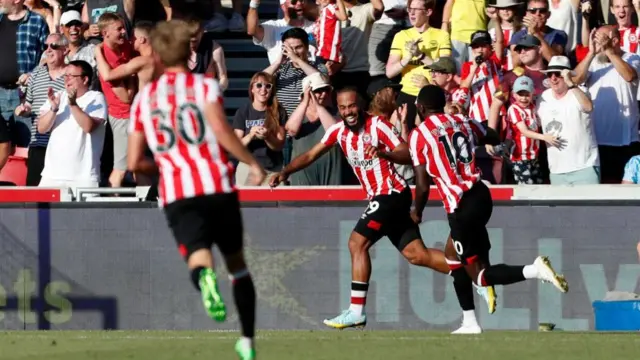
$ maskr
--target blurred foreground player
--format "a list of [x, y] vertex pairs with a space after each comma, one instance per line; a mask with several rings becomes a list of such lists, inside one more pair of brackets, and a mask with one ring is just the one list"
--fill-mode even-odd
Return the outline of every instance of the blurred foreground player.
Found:
[[454, 332], [458, 334], [473, 334], [482, 332], [475, 316], [472, 282], [481, 287], [487, 287], [492, 306], [495, 310], [495, 293], [490, 286], [511, 284], [530, 279], [538, 279], [551, 283], [563, 293], [568, 291], [568, 284], [563, 276], [556, 274], [547, 257], [539, 256], [532, 265], [514, 266], [502, 264], [490, 265], [489, 259], [490, 241], [486, 227], [492, 213], [493, 203], [489, 189], [481, 180], [480, 173], [475, 164], [474, 145], [499, 144], [498, 134], [480, 124], [461, 115], [448, 115], [443, 112], [446, 104], [444, 91], [437, 86], [429, 85], [420, 90], [417, 100], [417, 110], [423, 122], [410, 134], [409, 143], [416, 179], [415, 207], [412, 218], [419, 223], [428, 198], [430, 176], [435, 181], [437, 189], [443, 201], [450, 227], [450, 236], [445, 248], [445, 254], [454, 278], [454, 288], [463, 311], [463, 326]]
[[341, 147], [367, 195], [370, 201], [350, 236], [348, 244], [352, 261], [351, 306], [333, 319], [323, 321], [327, 326], [340, 329], [351, 327], [361, 327], [366, 325], [366, 317], [364, 309], [371, 271], [371, 261], [368, 250], [383, 236], [387, 236], [393, 244], [411, 264], [427, 267], [445, 274], [450, 273], [442, 250], [427, 249], [422, 241], [418, 226], [410, 217], [410, 210], [412, 202], [412, 193], [404, 178], [397, 173], [394, 163], [410, 164], [411, 160], [407, 144], [401, 140], [393, 126], [382, 117], [369, 115], [359, 109], [356, 89], [346, 88], [337, 92], [338, 109], [342, 120], [329, 128], [320, 142], [307, 152], [297, 157], [279, 173], [272, 177], [270, 185], [274, 187], [285, 181], [292, 174], [307, 167], [337, 144]]
[[[189, 43], [192, 35], [186, 22], [175, 20], [158, 24], [151, 34], [152, 47], [165, 68], [164, 75], [144, 87], [134, 100], [129, 131], [128, 170], [160, 174], [159, 205], [164, 208], [169, 225], [178, 244], [180, 253], [186, 259], [193, 283], [201, 293], [205, 309], [210, 317], [218, 321], [226, 320], [226, 307], [219, 293], [211, 248], [215, 242], [223, 255], [232, 280], [234, 296], [240, 319], [242, 335], [235, 348], [241, 360], [255, 359], [255, 351], [253, 342], [255, 317], [255, 295], [254, 286], [243, 256], [243, 227], [238, 196], [232, 180], [234, 171], [227, 158], [226, 151], [250, 166], [253, 184], [258, 185], [265, 179], [264, 171], [235, 135], [226, 120], [219, 86], [216, 81], [199, 74], [191, 74], [187, 67], [190, 52]], [[158, 165], [144, 157], [145, 139]]]

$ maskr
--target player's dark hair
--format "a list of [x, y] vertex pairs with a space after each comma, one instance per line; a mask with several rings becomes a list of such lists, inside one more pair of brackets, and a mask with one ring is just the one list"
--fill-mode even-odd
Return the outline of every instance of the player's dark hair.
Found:
[[309, 36], [306, 32], [306, 31], [301, 28], [292, 28], [286, 31], [282, 34], [281, 41], [283, 42], [288, 39], [290, 38], [297, 39], [303, 42], [303, 43], [307, 48], [309, 45]]
[[75, 61], [70, 61], [68, 65], [71, 66], [79, 67], [81, 70], [81, 76], [86, 77], [87, 77], [88, 81], [88, 84], [91, 84], [93, 79], [93, 70], [90, 64], [85, 61], [81, 60], [73, 60]]
[[353, 92], [357, 94], [355, 95], [358, 95], [358, 91], [356, 87], [352, 86], [347, 86], [339, 88], [336, 92], [336, 95], [339, 95], [346, 92]]

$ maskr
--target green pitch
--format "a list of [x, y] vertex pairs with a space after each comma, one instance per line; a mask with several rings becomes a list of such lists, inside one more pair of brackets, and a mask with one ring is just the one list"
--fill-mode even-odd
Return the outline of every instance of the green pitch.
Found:
[[[585, 360], [640, 359], [640, 334], [582, 333], [552, 332], [548, 333], [526, 332], [490, 332], [480, 335], [462, 335], [452, 336], [447, 333], [427, 331], [369, 331], [346, 330], [342, 331], [259, 331], [257, 338], [258, 360], [410, 360], [414, 359], [453, 360], [545, 360]], [[120, 360], [137, 359], [160, 360], [196, 360], [200, 359], [231, 360], [236, 359], [233, 347], [238, 334], [234, 332], [156, 331], [52, 331], [46, 332], [17, 331], [0, 333], [0, 360], [22, 359], [43, 360]]]

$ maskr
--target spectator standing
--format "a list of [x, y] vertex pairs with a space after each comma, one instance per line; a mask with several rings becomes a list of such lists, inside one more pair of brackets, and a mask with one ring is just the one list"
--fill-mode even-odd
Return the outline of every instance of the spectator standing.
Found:
[[540, 167], [539, 156], [540, 141], [545, 141], [554, 146], [559, 146], [559, 141], [555, 136], [549, 133], [543, 135], [539, 131], [539, 120], [536, 114], [534, 98], [534, 87], [532, 79], [525, 76], [520, 76], [514, 83], [512, 92], [515, 99], [511, 104], [507, 112], [507, 122], [510, 127], [512, 136], [513, 146], [510, 152], [511, 167], [516, 184], [542, 184], [544, 180]]
[[30, 140], [31, 119], [14, 116], [14, 110], [21, 102], [22, 93], [20, 87], [26, 85], [31, 72], [40, 62], [45, 46], [46, 39], [49, 34], [48, 25], [43, 17], [27, 9], [24, 5], [24, 0], [1, 0], [0, 5], [0, 48], [4, 54], [0, 59], [0, 113], [8, 123], [8, 127], [11, 132], [13, 145], [21, 147], [27, 147]]
[[[78, 11], [72, 10], [63, 13], [60, 20], [60, 28], [68, 43], [68, 49], [65, 61], [67, 64], [72, 61], [79, 60], [85, 61], [91, 65], [94, 71], [94, 74], [97, 74], [97, 64], [94, 53], [95, 46], [85, 39], [83, 35], [83, 25], [80, 13]], [[100, 91], [100, 83], [97, 75], [91, 78], [94, 79], [90, 89]]]
[[514, 33], [515, 33], [523, 29], [521, 16], [516, 12], [522, 3], [516, 0], [498, 0], [495, 5], [491, 5], [487, 10], [487, 14], [491, 19], [495, 21], [495, 27], [489, 29], [489, 32], [494, 43], [495, 43], [499, 36], [501, 35], [503, 53], [502, 58], [502, 67], [503, 71], [509, 71], [514, 67], [509, 44]]
[[[282, 34], [283, 49], [277, 62], [275, 62], [263, 71], [276, 77], [276, 95], [279, 101], [287, 111], [289, 117], [297, 107], [299, 103], [299, 97], [303, 90], [302, 85], [303, 79], [307, 76], [317, 72], [321, 67], [323, 72], [326, 72], [326, 66], [317, 64], [315, 61], [309, 61], [309, 39], [307, 34], [302, 28], [291, 28]], [[291, 158], [291, 141], [289, 137], [285, 143], [284, 154], [285, 166]]]
[[[49, 28], [49, 33], [57, 33], [59, 28], [62, 11], [63, 7], [58, 1], [54, 0], [25, 0], [25, 6], [31, 11], [37, 13], [43, 17], [46, 21]], [[47, 9], [43, 4], [44, 1], [49, 6]]]
[[[281, 6], [284, 13], [284, 19], [270, 20], [263, 23], [259, 24], [258, 8], [260, 4], [260, 0], [251, 0], [247, 16], [247, 31], [248, 35], [252, 36], [254, 44], [262, 47], [266, 49], [270, 65], [278, 61], [282, 52], [283, 34], [290, 29], [295, 27], [303, 29], [307, 34], [307, 45], [309, 42], [308, 37], [314, 33], [315, 29], [315, 23], [306, 19], [304, 12], [304, 1], [300, 0], [288, 0], [281, 2]], [[311, 47], [312, 56], [306, 58], [315, 59], [316, 47]]]
[[45, 187], [98, 187], [100, 175], [100, 159], [104, 142], [107, 112], [105, 98], [102, 93], [88, 89], [91, 83], [92, 69], [90, 65], [82, 61], [74, 61], [67, 66], [65, 72], [65, 90], [57, 93], [49, 90], [48, 99], [40, 111], [41, 115], [38, 121], [38, 132], [43, 133], [51, 132], [40, 186]]
[[470, 43], [471, 35], [477, 31], [486, 31], [487, 27], [486, 0], [447, 0], [443, 10], [442, 25], [441, 29], [450, 33], [454, 60], [460, 65], [473, 60], [471, 52]]
[[446, 102], [445, 112], [449, 114], [462, 114], [466, 116], [468, 112], [469, 102], [469, 89], [461, 88], [455, 80], [457, 70], [455, 60], [449, 57], [442, 57], [432, 64], [425, 67], [430, 70], [432, 82], [430, 83], [439, 87], [444, 90]]
[[347, 21], [347, 14], [342, 0], [318, 0], [319, 8], [319, 15], [315, 25], [314, 37], [317, 45], [316, 56], [320, 62], [331, 68], [331, 63], [343, 63], [342, 44], [342, 34], [340, 21]]
[[121, 18], [126, 31], [127, 37], [129, 37], [132, 33], [133, 24], [135, 12], [135, 4], [136, 0], [85, 0], [85, 1], [82, 11], [82, 19], [85, 24], [89, 24], [89, 28], [85, 34], [85, 38], [96, 44], [103, 41], [103, 35], [99, 25], [99, 20], [102, 15], [106, 13], [115, 13]]
[[42, 171], [44, 167], [45, 157], [50, 133], [38, 133], [38, 119], [40, 115], [40, 110], [47, 100], [50, 89], [56, 92], [64, 91], [65, 85], [65, 56], [68, 51], [67, 41], [61, 34], [50, 34], [46, 41], [47, 50], [45, 52], [46, 64], [36, 67], [31, 74], [27, 85], [26, 98], [24, 103], [15, 108], [15, 113], [17, 116], [30, 117], [33, 122], [31, 129], [31, 138], [28, 153], [26, 186], [36, 186], [40, 183]]
[[615, 26], [604, 26], [591, 34], [589, 53], [575, 70], [577, 77], [574, 81], [579, 84], [586, 80], [585, 85], [593, 102], [593, 117], [601, 162], [602, 180], [606, 183], [618, 183], [622, 180], [624, 168], [626, 164], [632, 156], [640, 154], [640, 138], [638, 133], [640, 113], [637, 102], [638, 90], [638, 71], [640, 71], [640, 58], [637, 54], [627, 53], [620, 48], [620, 35]]
[[579, 27], [578, 22], [578, 14], [581, 8], [581, 0], [548, 0], [550, 14], [547, 20], [547, 25], [554, 29], [563, 31], [567, 36], [567, 42], [564, 48], [564, 54], [571, 54], [575, 49], [578, 42]]
[[547, 152], [551, 185], [560, 185], [600, 184], [599, 169], [600, 163], [597, 144], [591, 114], [594, 105], [587, 95], [579, 88], [575, 86], [569, 75], [570, 65], [569, 58], [562, 56], [552, 58], [546, 71], [549, 81], [550, 88], [543, 92], [538, 104], [537, 112], [540, 119], [544, 134], [555, 136], [560, 141], [559, 146], [548, 147]]
[[126, 77], [136, 76], [138, 80], [138, 89], [142, 89], [145, 85], [153, 80], [163, 72], [159, 69], [153, 56], [153, 51], [150, 41], [150, 35], [153, 25], [147, 22], [140, 22], [135, 25], [134, 32], [134, 42], [133, 49], [140, 55], [114, 69], [110, 68], [103, 54], [103, 44], [96, 45], [94, 52], [100, 75], [107, 82], [125, 79]]
[[[283, 166], [283, 159], [282, 150], [285, 140], [285, 131], [284, 127], [288, 119], [286, 111], [279, 103], [275, 95], [275, 78], [270, 74], [259, 72], [252, 77], [249, 87], [249, 102], [237, 110], [233, 120], [234, 131], [244, 146], [246, 146], [267, 174], [261, 185], [267, 186], [270, 177], [281, 170]], [[240, 162], [236, 169], [236, 183], [240, 185], [251, 185], [249, 177], [251, 170], [248, 165]]]
[[[336, 123], [337, 110], [334, 105], [331, 85], [327, 76], [319, 73], [315, 73], [306, 77], [303, 81], [301, 99], [295, 111], [290, 115], [285, 127], [288, 134], [293, 140], [292, 157], [296, 157], [306, 152], [318, 143], [332, 125]], [[340, 149], [333, 148], [308, 167], [290, 176], [290, 185], [299, 186], [336, 186], [346, 184], [345, 177], [353, 173], [348, 166]]]
[[[567, 35], [564, 31], [552, 28], [546, 24], [549, 17], [549, 6], [547, 0], [529, 0], [527, 4], [527, 13], [523, 19], [523, 23], [526, 28], [513, 35], [510, 44], [512, 51], [518, 42], [527, 34], [535, 36], [540, 42], [541, 50], [543, 58], [548, 62], [552, 56], [560, 55], [564, 54], [567, 43]], [[517, 54], [512, 52], [515, 67], [520, 64]]]
[[348, 20], [341, 22], [343, 37], [343, 53], [347, 60], [346, 64], [336, 76], [332, 72], [332, 66], [327, 66], [333, 87], [339, 89], [349, 86], [357, 88], [360, 96], [364, 99], [367, 97], [367, 88], [371, 80], [369, 73], [368, 45], [372, 27], [375, 20], [381, 17], [384, 6], [381, 0], [373, 0], [369, 3], [365, 4], [358, 3], [357, 0], [344, 0], [344, 5], [349, 16]]
[[[135, 84], [130, 79], [107, 82], [100, 75], [100, 83], [108, 104], [108, 119], [113, 135], [113, 169], [109, 177], [109, 184], [113, 187], [120, 187], [126, 173], [127, 131], [131, 100], [135, 89]], [[123, 20], [117, 14], [108, 12], [100, 16], [99, 23], [104, 41], [102, 49], [104, 58], [110, 67], [114, 68], [127, 63], [131, 60], [132, 54], [131, 46], [127, 39]]]
[[395, 35], [392, 44], [391, 51], [386, 68], [386, 74], [388, 78], [393, 78], [402, 73], [401, 83], [403, 87], [398, 97], [398, 104], [407, 104], [407, 114], [410, 131], [415, 126], [416, 110], [415, 103], [417, 95], [420, 90], [419, 85], [423, 83], [424, 78], [430, 81], [430, 73], [423, 68], [442, 56], [451, 56], [451, 41], [447, 32], [429, 26], [429, 18], [434, 10], [435, 0], [408, 0], [409, 19], [412, 27], [406, 30], [402, 30]]
[[223, 48], [212, 38], [212, 34], [204, 32], [204, 28], [201, 22], [192, 18], [188, 23], [194, 34], [190, 42], [191, 54], [189, 59], [188, 66], [191, 72], [210, 75], [218, 80], [220, 87], [222, 91], [227, 90], [229, 81], [227, 74], [226, 62]]
[[405, 29], [407, 14], [407, 0], [382, 0], [384, 7], [384, 11], [379, 20], [375, 21], [371, 29], [371, 34], [368, 40], [368, 48], [369, 72], [371, 77], [386, 76], [386, 67], [391, 49], [392, 41], [396, 34], [400, 31]]

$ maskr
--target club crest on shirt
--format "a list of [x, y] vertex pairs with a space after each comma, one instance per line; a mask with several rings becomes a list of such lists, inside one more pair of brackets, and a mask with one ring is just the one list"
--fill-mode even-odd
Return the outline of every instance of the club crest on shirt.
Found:
[[371, 138], [370, 134], [366, 133], [363, 136], [363, 140], [365, 144], [370, 144], [371, 142]]
[[634, 34], [630, 34], [629, 37], [629, 41], [633, 43], [639, 42], [638, 41], [637, 36]]

